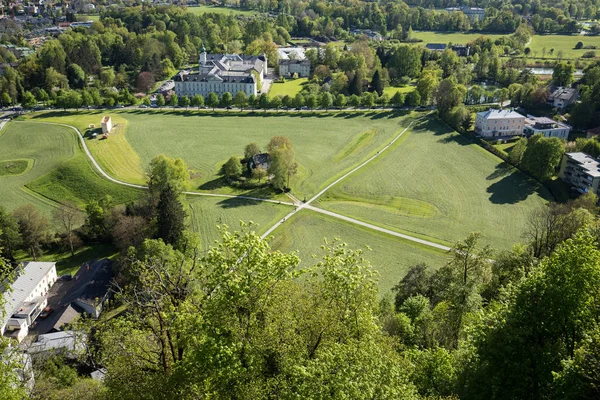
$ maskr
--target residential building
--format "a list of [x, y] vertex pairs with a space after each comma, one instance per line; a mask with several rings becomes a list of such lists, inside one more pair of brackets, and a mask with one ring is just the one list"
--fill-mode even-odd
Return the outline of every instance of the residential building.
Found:
[[191, 97], [199, 94], [205, 97], [212, 92], [220, 96], [228, 91], [233, 97], [238, 92], [243, 91], [247, 96], [256, 95], [259, 87], [267, 73], [267, 55], [253, 56], [248, 56], [233, 54], [207, 54], [206, 50], [202, 47], [199, 58], [199, 69], [195, 72], [181, 71], [174, 77], [175, 91], [178, 96], [186, 96]]
[[470, 53], [470, 49], [468, 46], [462, 45], [454, 45], [453, 44], [452, 49], [459, 57], [468, 57]]
[[574, 103], [579, 97], [578, 90], [574, 88], [570, 88], [558, 87], [551, 92], [547, 99], [547, 103], [552, 106], [561, 110]]
[[10, 285], [10, 290], [4, 291], [4, 314], [0, 326], [0, 333], [9, 335], [20, 341], [28, 334], [29, 327], [41, 313], [47, 304], [47, 300], [46, 296], [49, 290], [57, 279], [56, 267], [54, 262], [27, 262], [17, 269], [17, 277], [13, 283], [5, 283]]
[[74, 331], [63, 331], [39, 335], [36, 342], [32, 343], [27, 349], [27, 353], [32, 356], [46, 356], [59, 353], [71, 359], [75, 359], [84, 352], [87, 342], [86, 338], [81, 334]]
[[306, 58], [305, 53], [305, 49], [302, 47], [279, 47], [278, 50], [278, 56], [279, 60], [286, 60], [290, 59], [295, 60], [303, 60]]
[[110, 116], [104, 116], [101, 122], [102, 129], [102, 133], [104, 134], [108, 134], [111, 132], [112, 128], [112, 121]]
[[595, 128], [587, 130], [586, 133], [586, 138], [589, 139], [596, 137], [599, 135], [600, 135], [600, 126]]
[[536, 117], [532, 115], [527, 115], [525, 122], [525, 127], [523, 133], [528, 137], [529, 137], [535, 134], [541, 134], [545, 137], [556, 137], [560, 139], [567, 139], [571, 130], [571, 127], [561, 122], [558, 122], [546, 117]]
[[309, 59], [301, 60], [294, 60], [289, 59], [285, 60], [279, 60], [279, 75], [287, 77], [296, 74], [300, 77], [309, 77], [310, 73], [311, 64]]
[[444, 10], [451, 12], [461, 12], [473, 20], [482, 21], [485, 17], [485, 11], [483, 8], [475, 7], [462, 6], [460, 7], [449, 7]]
[[476, 113], [475, 132], [482, 137], [500, 137], [522, 135], [525, 125], [525, 117], [511, 109], [498, 110], [494, 109], [483, 112]]
[[564, 181], [571, 185], [571, 189], [583, 194], [591, 191], [597, 195], [600, 182], [600, 163], [589, 155], [581, 152], [575, 152], [573, 153], [567, 153], [563, 155], [559, 176]]
[[349, 32], [353, 35], [357, 36], [364, 35], [370, 39], [373, 40], [377, 41], [381, 41], [384, 39], [382, 35], [378, 32], [374, 31], [370, 29], [353, 29]]
[[447, 47], [447, 45], [445, 44], [433, 43], [429, 43], [425, 46], [428, 50], [435, 51], [445, 51]]

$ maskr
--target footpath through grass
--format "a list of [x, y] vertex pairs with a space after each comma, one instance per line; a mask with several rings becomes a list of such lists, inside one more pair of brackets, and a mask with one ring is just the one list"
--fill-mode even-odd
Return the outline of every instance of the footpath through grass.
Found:
[[334, 218], [307, 210], [303, 210], [287, 221], [273, 233], [274, 237], [272, 244], [273, 249], [285, 252], [298, 251], [301, 261], [301, 265], [305, 267], [313, 265], [320, 260], [323, 253], [321, 247], [324, 243], [324, 237], [330, 242], [336, 238], [348, 244], [350, 249], [365, 248], [365, 257], [379, 274], [379, 283], [380, 293], [385, 294], [404, 277], [409, 268], [418, 263], [424, 262], [436, 269], [444, 265], [448, 257], [446, 253], [425, 246], [421, 246], [392, 236], [359, 226], [344, 222]]
[[319, 205], [330, 210], [391, 229], [443, 243], [453, 242], [465, 238], [469, 233], [477, 231], [482, 232], [484, 242], [502, 250], [520, 241], [528, 217], [533, 210], [543, 205], [551, 197], [546, 189], [540, 186], [476, 145], [472, 144], [437, 119], [431, 119], [414, 127], [403, 140], [375, 161], [335, 187], [319, 201]]

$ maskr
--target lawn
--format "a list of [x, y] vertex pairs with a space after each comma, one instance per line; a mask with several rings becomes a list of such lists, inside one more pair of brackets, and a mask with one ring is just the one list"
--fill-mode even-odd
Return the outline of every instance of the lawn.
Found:
[[301, 91], [303, 85], [308, 82], [308, 78], [299, 78], [297, 79], [286, 79], [284, 83], [277, 82], [273, 82], [270, 88], [269, 93], [270, 97], [279, 96], [283, 96], [287, 95], [293, 98], [298, 93]]
[[201, 15], [207, 13], [214, 13], [223, 14], [230, 15], [228, 14], [239, 15], [247, 15], [245, 16], [253, 15], [258, 13], [257, 11], [253, 10], [238, 8], [218, 6], [201, 5], [203, 6], [191, 7], [187, 7], [188, 11], [196, 15]]
[[15, 175], [0, 175], [0, 187], [2, 188], [0, 198], [0, 205], [12, 210], [29, 202], [48, 215], [55, 204], [23, 187], [29, 182], [41, 176], [74, 156], [78, 149], [73, 133], [62, 127], [33, 124], [27, 124], [10, 122], [0, 133], [0, 161], [5, 161], [19, 159], [31, 160], [32, 168]]
[[[40, 257], [36, 261], [51, 262], [56, 262], [57, 274], [59, 276], [66, 274], [74, 275], [84, 263], [97, 259], [108, 258], [112, 258], [117, 254], [117, 250], [112, 245], [104, 244], [91, 245], [83, 246], [75, 251], [75, 256], [71, 255], [70, 251], [57, 250], [45, 253]], [[20, 251], [15, 255], [16, 261], [31, 261], [31, 259], [24, 251]]]
[[485, 242], [504, 250], [520, 240], [528, 217], [533, 210], [543, 205], [550, 196], [546, 189], [542, 188], [480, 147], [469, 142], [435, 118], [416, 126], [392, 147], [386, 154], [335, 187], [319, 201], [319, 205], [330, 210], [391, 229], [443, 243], [448, 243], [463, 239], [471, 232], [478, 231], [482, 233]]
[[27, 167], [17, 175], [0, 175], [0, 184], [3, 188], [0, 204], [10, 210], [29, 202], [48, 215], [57, 202], [71, 201], [81, 206], [89, 200], [99, 198], [109, 193], [117, 203], [125, 203], [138, 197], [139, 191], [111, 183], [100, 177], [92, 167], [79, 147], [75, 132], [65, 127], [33, 123], [11, 123], [0, 133], [0, 160], [16, 158], [27, 161]]
[[13, 160], [0, 161], [0, 176], [16, 175], [20, 175], [24, 173], [33, 166], [33, 161], [29, 159], [15, 159]]
[[[78, 128], [85, 138], [87, 146], [94, 157], [105, 171], [110, 175], [131, 183], [141, 184], [145, 183], [145, 165], [142, 165], [138, 156], [128, 143], [126, 135], [128, 121], [118, 113], [92, 110], [75, 112], [68, 112], [56, 111], [44, 113], [27, 115], [23, 118], [39, 122], [49, 122], [66, 124]], [[93, 132], [100, 133], [101, 120], [103, 116], [109, 114], [113, 123], [113, 129], [107, 140], [102, 139], [100, 134], [96, 139], [91, 136]], [[94, 125], [96, 129], [89, 129], [89, 125]]]
[[386, 94], [391, 98], [396, 94], [394, 93], [399, 92], [405, 95], [410, 92], [414, 91], [416, 88], [415, 86], [411, 86], [393, 87], [392, 86], [384, 88], [384, 94]]
[[[542, 51], [545, 46], [546, 50], [546, 58], [557, 58], [558, 52], [562, 50], [565, 58], [576, 59], [581, 57], [586, 51], [595, 51], [598, 56], [600, 56], [600, 36], [565, 35], [535, 35], [532, 40], [529, 46], [532, 51], [532, 56], [537, 57], [543, 57]], [[577, 42], [582, 41], [585, 46], [591, 45], [593, 46], [597, 46], [597, 49], [592, 50], [586, 49], [575, 50], [574, 48]], [[550, 56], [549, 51], [554, 47], [554, 52], [552, 56]]]
[[258, 112], [254, 114], [226, 113], [209, 114], [193, 112], [164, 113], [156, 115], [135, 112], [122, 115], [129, 120], [127, 138], [132, 147], [139, 155], [143, 165], [147, 165], [154, 156], [163, 153], [171, 157], [182, 157], [195, 172], [194, 189], [231, 192], [229, 188], [219, 185], [218, 171], [231, 155], [241, 156], [245, 145], [255, 141], [263, 150], [272, 136], [279, 135], [287, 136], [293, 143], [298, 164], [298, 175], [292, 178], [291, 185], [294, 194], [301, 199], [315, 194], [321, 188], [377, 151], [409, 123], [408, 118], [392, 112], [349, 113], [266, 113]]
[[[125, 133], [112, 134], [108, 140], [88, 139], [87, 144], [99, 163], [113, 176], [124, 181], [139, 183], [144, 181], [143, 169], [155, 155], [163, 153], [171, 157], [182, 157], [192, 170], [194, 190], [206, 190], [227, 193], [237, 192], [223, 185], [218, 173], [223, 163], [232, 155], [242, 155], [245, 144], [255, 142], [264, 148], [272, 136], [281, 135], [289, 137], [294, 145], [299, 166], [297, 176], [292, 178], [291, 185], [295, 194], [301, 198], [314, 194], [327, 183], [374, 153], [408, 124], [409, 118], [401, 114], [389, 112], [348, 113], [344, 112], [314, 113], [241, 113], [231, 112], [211, 113], [192, 111], [137, 111], [111, 112], [114, 121], [126, 128]], [[50, 121], [70, 124], [85, 129], [92, 120], [98, 123], [101, 113], [46, 113], [34, 117], [35, 122]], [[244, 193], [262, 196], [269, 194], [259, 190]]]
[[455, 44], [466, 44], [469, 42], [473, 41], [482, 36], [489, 37], [493, 39], [501, 37], [506, 35], [501, 34], [471, 33], [442, 32], [441, 32], [427, 31], [415, 31], [412, 38], [421, 39], [423, 42], [415, 43], [424, 45], [430, 43], [439, 43], [446, 44], [450, 43]]
[[259, 234], [263, 233], [279, 220], [292, 210], [291, 206], [281, 205], [271, 203], [259, 202], [241, 199], [229, 199], [193, 196], [187, 196], [190, 227], [200, 235], [205, 250], [221, 237], [217, 226], [226, 225], [230, 231], [240, 230], [240, 222], [256, 224], [253, 229]]
[[140, 197], [142, 191], [137, 189], [119, 185], [111, 182], [102, 177], [92, 168], [83, 152], [79, 152], [75, 157], [61, 163], [47, 173], [26, 184], [27, 188], [41, 195], [58, 203], [67, 201], [75, 204], [82, 208], [91, 200], [98, 200], [107, 195], [111, 196], [115, 204], [125, 204], [134, 201]]
[[298, 251], [304, 267], [313, 265], [320, 260], [323, 253], [321, 247], [324, 243], [324, 237], [329, 240], [338, 239], [348, 244], [351, 249], [365, 248], [365, 258], [370, 261], [373, 268], [379, 272], [379, 288], [382, 295], [388, 292], [406, 273], [409, 268], [418, 263], [424, 262], [436, 269], [444, 265], [448, 257], [446, 253], [421, 246], [375, 231], [343, 222], [334, 218], [306, 210], [302, 210], [273, 232], [274, 238], [271, 245], [273, 249], [287, 252]]
[[83, 19], [83, 20], [88, 21], [86, 20], [99, 21], [100, 19], [100, 15], [98, 14], [79, 14], [77, 15]]

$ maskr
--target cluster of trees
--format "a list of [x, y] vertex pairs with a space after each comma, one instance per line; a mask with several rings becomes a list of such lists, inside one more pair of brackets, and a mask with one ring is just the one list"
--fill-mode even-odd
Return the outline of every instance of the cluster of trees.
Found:
[[272, 137], [266, 148], [265, 159], [265, 164], [254, 165], [253, 157], [262, 153], [259, 146], [255, 143], [249, 143], [244, 150], [244, 158], [233, 156], [222, 166], [222, 173], [231, 185], [232, 184], [248, 186], [248, 180], [251, 179], [260, 184], [267, 178], [266, 182], [270, 184], [276, 190], [284, 191], [290, 187], [290, 179], [297, 173], [298, 165], [295, 159], [295, 150], [289, 138], [282, 136]]
[[83, 212], [76, 204], [66, 203], [53, 211], [51, 220], [31, 205], [25, 205], [9, 213], [0, 206], [0, 238], [1, 256], [13, 262], [19, 250], [26, 252], [28, 256], [35, 260], [42, 256], [45, 250], [54, 250], [59, 249], [73, 253], [84, 244], [91, 244], [103, 242], [110, 243], [123, 250], [139, 245], [147, 238], [159, 238], [166, 243], [177, 245], [183, 238], [186, 214], [181, 192], [189, 187], [189, 173], [185, 164], [181, 159], [174, 160], [161, 155], [152, 160], [149, 169], [148, 192], [138, 201], [124, 206], [115, 204], [109, 194], [100, 199], [92, 200], [85, 205]]
[[575, 126], [583, 129], [590, 128], [594, 128], [599, 125], [600, 117], [600, 62], [597, 61], [589, 66], [584, 70], [584, 75], [581, 79], [578, 87], [581, 102], [577, 104], [572, 111], [570, 121]]
[[[590, 194], [570, 203], [544, 205], [529, 217], [524, 235], [526, 242], [499, 253], [482, 244], [477, 232], [454, 245], [446, 264], [438, 268], [416, 264], [393, 289], [394, 297], [377, 295], [377, 276], [362, 253], [336, 241], [322, 246], [322, 258], [305, 268], [295, 253], [275, 252], [245, 224], [238, 233], [222, 229], [222, 240], [203, 253], [194, 234], [184, 231], [185, 241], [171, 246], [160, 239], [146, 239], [119, 257], [115, 302], [128, 311], [101, 321], [85, 321], [77, 327], [89, 335], [90, 348], [79, 361], [83, 365], [106, 368], [103, 383], [80, 377], [74, 368], [53, 357], [38, 367], [40, 374], [36, 398], [74, 397], [92, 399], [137, 399], [194, 398], [208, 394], [220, 398], [358, 398], [440, 399], [521, 398], [560, 399], [595, 398], [600, 381], [597, 373], [600, 313], [596, 298], [600, 287], [600, 261], [597, 196]], [[4, 385], [12, 376], [9, 368], [0, 385], [4, 398], [19, 386]]]
[[533, 176], [541, 180], [547, 180], [554, 176], [557, 168], [562, 160], [562, 157], [565, 151], [565, 144], [560, 139], [553, 137], [544, 137], [540, 134], [537, 134], [528, 139], [521, 138], [516, 142], [509, 155], [509, 159], [514, 165], [518, 166], [528, 172]]

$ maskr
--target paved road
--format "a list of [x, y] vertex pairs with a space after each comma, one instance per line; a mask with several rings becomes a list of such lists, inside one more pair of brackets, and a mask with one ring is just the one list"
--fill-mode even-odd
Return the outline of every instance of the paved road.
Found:
[[[364, 167], [378, 157], [385, 151], [389, 149], [396, 141], [400, 139], [405, 132], [414, 124], [415, 120], [414, 120], [389, 143], [381, 150], [371, 157], [327, 186], [306, 202], [304, 203], [299, 202], [293, 195], [289, 194], [289, 195], [297, 206], [295, 210], [291, 212], [276, 223], [263, 234], [261, 238], [265, 238], [268, 236], [278, 227], [282, 225], [285, 221], [299, 211], [307, 207], [321, 196], [328, 190], [352, 174]], [[351, 222], [351, 218], [346, 221]], [[312, 209], [316, 209], [315, 207], [311, 207]], [[413, 238], [419, 240], [418, 238]]]
[[[149, 187], [141, 185], [124, 182], [112, 177], [102, 169], [102, 168], [92, 155], [88, 148], [84, 138], [80, 131], [76, 127], [66, 124], [47, 122], [25, 121], [14, 121], [18, 123], [33, 123], [57, 125], [69, 128], [75, 131], [81, 143], [85, 153], [96, 169], [103, 177], [112, 182], [121, 185], [139, 189], [147, 190]], [[247, 196], [235, 195], [217, 194], [186, 191], [184, 194], [194, 196], [241, 199], [287, 205], [292, 207], [294, 204], [290, 202], [259, 198]]]

